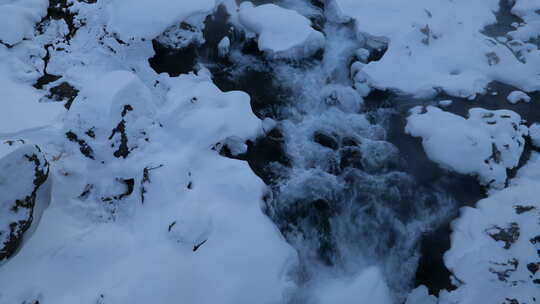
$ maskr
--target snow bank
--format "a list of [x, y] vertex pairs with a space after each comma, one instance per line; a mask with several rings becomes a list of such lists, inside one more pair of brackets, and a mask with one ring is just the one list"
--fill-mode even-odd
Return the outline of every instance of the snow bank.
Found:
[[242, 25], [252, 32], [258, 35], [258, 46], [260, 50], [265, 52], [272, 57], [281, 57], [300, 58], [309, 56], [324, 46], [325, 40], [323, 34], [313, 29], [310, 20], [293, 10], [285, 9], [273, 4], [267, 4], [256, 6], [249, 2], [243, 2], [240, 7], [239, 15], [239, 19]]
[[519, 41], [498, 40], [489, 38], [481, 33], [484, 27], [497, 21], [494, 14], [498, 9], [499, 0], [473, 1], [464, 0], [452, 1], [438, 0], [434, 1], [426, 0], [413, 1], [381, 0], [358, 1], [354, 0], [335, 0], [337, 15], [336, 19], [342, 21], [352, 18], [355, 22], [359, 37], [368, 46], [379, 49], [387, 43], [388, 49], [381, 60], [367, 64], [362, 70], [370, 77], [370, 86], [378, 88], [389, 88], [418, 96], [432, 96], [442, 89], [452, 96], [470, 97], [483, 92], [489, 82], [496, 80], [513, 85], [525, 91], [532, 91], [540, 89], [540, 51], [536, 48]]
[[445, 255], [445, 263], [455, 276], [458, 290], [442, 294], [439, 303], [458, 303], [462, 304], [475, 303], [532, 303], [540, 297], [540, 228], [538, 220], [540, 215], [540, 203], [538, 199], [538, 188], [540, 184], [540, 177], [537, 172], [540, 168], [540, 155], [534, 152], [530, 161], [518, 174], [518, 178], [512, 181], [512, 186], [478, 202], [476, 208], [463, 208], [459, 219], [452, 224], [451, 248]]
[[139, 0], [133, 1], [119, 0], [115, 0], [108, 5], [107, 9], [110, 19], [108, 24], [108, 28], [119, 35], [121, 39], [142, 38], [151, 39], [157, 36], [170, 26], [186, 21], [195, 21], [199, 22], [205, 18], [216, 6], [216, 0], [195, 0], [181, 1], [159, 0]]
[[421, 137], [424, 149], [429, 158], [443, 167], [464, 174], [477, 175], [481, 183], [498, 189], [505, 185], [507, 175], [505, 170], [513, 168], [517, 165], [524, 148], [525, 141], [524, 136], [528, 135], [528, 128], [522, 124], [521, 117], [513, 111], [505, 110], [491, 111], [479, 108], [470, 109], [467, 119], [435, 107], [429, 106], [424, 110], [420, 107], [413, 108], [407, 121], [406, 132], [414, 137]]
[[42, 19], [46, 14], [49, 1], [45, 0], [20, 0], [18, 1], [4, 1], [0, 2], [0, 42], [6, 43], [10, 45], [13, 45], [21, 41], [25, 38], [29, 38], [33, 36], [34, 32], [34, 25]]

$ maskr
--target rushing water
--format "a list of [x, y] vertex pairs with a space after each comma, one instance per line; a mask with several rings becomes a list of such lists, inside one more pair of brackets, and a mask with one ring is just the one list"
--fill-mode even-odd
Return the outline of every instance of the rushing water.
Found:
[[[221, 9], [207, 19], [203, 45], [185, 50], [168, 49], [154, 42], [156, 56], [149, 61], [156, 71], [177, 75], [198, 64], [211, 69], [216, 84], [223, 90], [241, 90], [251, 94], [253, 111], [261, 118], [273, 118], [278, 125], [265, 136], [249, 143], [248, 154], [239, 157], [248, 161], [251, 167], [270, 187], [265, 210], [290, 244], [299, 252], [300, 264], [293, 275], [300, 288], [290, 298], [291, 303], [310, 302], [312, 286], [322, 279], [346, 280], [368, 266], [376, 265], [381, 268], [397, 301], [403, 301], [405, 293], [416, 285], [426, 284], [434, 294], [444, 288], [451, 288], [450, 275], [442, 260], [443, 253], [449, 248], [450, 221], [455, 218], [459, 207], [476, 202], [485, 192], [473, 178], [455, 175], [442, 170], [427, 158], [419, 140], [403, 133], [408, 109], [426, 101], [412, 100], [377, 91], [362, 99], [352, 87], [349, 67], [354, 58], [354, 51], [361, 46], [356, 38], [351, 24], [334, 24], [326, 21], [322, 11], [313, 16], [327, 37], [327, 45], [324, 51], [302, 61], [286, 60], [269, 61], [257, 49], [254, 41], [247, 40], [241, 33], [230, 29], [225, 10]], [[216, 51], [217, 43], [226, 34], [232, 39], [230, 58], [219, 58]], [[371, 57], [376, 59], [381, 57], [381, 53]]]

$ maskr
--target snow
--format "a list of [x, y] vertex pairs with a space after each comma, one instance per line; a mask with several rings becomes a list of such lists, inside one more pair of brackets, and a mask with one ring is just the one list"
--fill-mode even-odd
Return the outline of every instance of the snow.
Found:
[[540, 257], [536, 251], [540, 249], [540, 245], [536, 240], [540, 234], [538, 219], [540, 207], [537, 194], [540, 180], [537, 173], [540, 165], [540, 155], [534, 152], [528, 164], [520, 170], [516, 179], [512, 181], [511, 186], [478, 202], [475, 208], [469, 207], [462, 208], [460, 218], [452, 223], [451, 249], [445, 254], [445, 263], [459, 281], [457, 290], [441, 295], [439, 303], [512, 303], [512, 298], [519, 303], [531, 303], [540, 297], [540, 290], [534, 280], [539, 280], [540, 272], [534, 271], [534, 265], [540, 265]]
[[46, 14], [48, 4], [48, 0], [20, 0], [18, 1], [4, 1], [0, 2], [0, 42], [6, 43], [10, 45], [17, 44], [25, 38], [31, 38], [34, 33], [34, 25], [42, 19]]
[[248, 30], [258, 35], [258, 48], [272, 57], [285, 57], [300, 58], [312, 55], [316, 51], [323, 47], [325, 42], [324, 35], [312, 28], [310, 20], [295, 11], [283, 8], [273, 4], [267, 4], [256, 6], [249, 2], [243, 2], [240, 6], [239, 17], [240, 23]]
[[506, 170], [513, 168], [517, 165], [524, 148], [525, 141], [524, 136], [528, 135], [528, 128], [522, 124], [521, 117], [515, 112], [508, 110], [499, 110], [491, 111], [479, 108], [469, 109], [468, 119], [432, 106], [428, 106], [425, 111], [420, 107], [413, 108], [407, 120], [406, 131], [410, 135], [422, 138], [422, 144], [427, 155], [430, 159], [445, 168], [463, 174], [476, 175], [482, 184], [497, 188], [504, 187], [507, 177]]
[[451, 100], [441, 100], [437, 103], [441, 106], [444, 107], [448, 107], [448, 106], [452, 105], [453, 101]]
[[369, 0], [365, 1], [347, 0], [335, 0], [335, 19], [342, 22], [352, 18], [358, 31], [358, 35], [367, 47], [378, 49], [387, 44], [388, 49], [381, 60], [368, 63], [363, 70], [370, 77], [370, 86], [382, 89], [388, 88], [419, 97], [432, 96], [441, 90], [453, 96], [462, 97], [470, 97], [485, 91], [488, 83], [495, 80], [513, 85], [525, 91], [532, 91], [540, 89], [540, 52], [537, 47], [529, 46], [519, 40], [504, 43], [481, 34], [484, 27], [496, 22], [494, 12], [498, 10], [499, 0], [474, 1], [462, 0], [452, 1], [438, 0], [434, 1], [424, 0], [409, 2], [394, 0]]
[[524, 23], [519, 24], [517, 29], [509, 33], [513, 37], [516, 39], [519, 39], [523, 41], [527, 41], [530, 39], [534, 39], [540, 36], [540, 14], [537, 13], [540, 8], [540, 2], [533, 0], [516, 0], [514, 5], [511, 10], [512, 14], [518, 16], [523, 19]]
[[13, 133], [26, 129], [37, 128], [54, 124], [65, 111], [65, 109], [61, 103], [49, 102], [40, 102], [40, 98], [44, 95], [34, 88], [28, 83], [20, 80], [28, 77], [27, 72], [31, 68], [24, 64], [13, 54], [17, 51], [17, 47], [10, 49], [0, 46], [0, 86], [2, 93], [2, 111], [0, 111], [0, 134]]
[[512, 91], [507, 97], [507, 101], [512, 104], [516, 104], [521, 101], [529, 103], [531, 100], [530, 95], [529, 97], [526, 93], [519, 91]]
[[192, 21], [199, 21], [204, 18], [216, 7], [216, 0], [179, 1], [159, 0], [138, 0], [134, 1], [118, 0], [114, 0], [107, 6], [107, 10], [110, 20], [108, 24], [108, 28], [119, 35], [121, 39], [128, 40], [134, 38], [142, 38], [151, 39], [157, 36], [170, 26], [189, 20]]

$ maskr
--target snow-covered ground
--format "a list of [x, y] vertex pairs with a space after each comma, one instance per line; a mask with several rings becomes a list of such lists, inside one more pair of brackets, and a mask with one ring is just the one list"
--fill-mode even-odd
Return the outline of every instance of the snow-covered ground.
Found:
[[[540, 122], [536, 113], [523, 113], [523, 106], [537, 106], [540, 87], [540, 5], [534, 0], [517, 0], [505, 4], [497, 0], [379, 0], [277, 1], [190, 0], [178, 1], [122, 0], [0, 0], [0, 267], [0, 304], [247, 303], [405, 303], [409, 304], [530, 303], [540, 300], [540, 238], [538, 188], [540, 184]], [[452, 273], [447, 286], [439, 287], [416, 278], [424, 238], [452, 220], [451, 239], [439, 264]], [[495, 81], [511, 88], [508, 94], [491, 96], [501, 102], [499, 109], [475, 101]], [[466, 175], [478, 177], [473, 186], [488, 192], [480, 202], [463, 200]], [[164, 65], [182, 65], [182, 73], [159, 73], [158, 56], [168, 57]], [[494, 26], [506, 29], [495, 36], [489, 28]], [[464, 97], [475, 104], [463, 106]], [[508, 17], [519, 22], [503, 24]], [[432, 168], [426, 173], [414, 168]]]

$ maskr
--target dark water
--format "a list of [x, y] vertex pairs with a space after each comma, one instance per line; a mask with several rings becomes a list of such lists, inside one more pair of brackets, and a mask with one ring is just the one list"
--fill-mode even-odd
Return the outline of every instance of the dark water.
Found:
[[[409, 108], [418, 105], [434, 104], [438, 100], [451, 99], [455, 102], [445, 110], [464, 116], [471, 107], [494, 109], [506, 108], [517, 112], [530, 122], [540, 122], [540, 111], [536, 110], [540, 97], [539, 92], [531, 94], [532, 102], [513, 105], [506, 102], [506, 96], [516, 88], [499, 83], [491, 83], [487, 93], [472, 100], [449, 97], [442, 94], [430, 101], [410, 99], [382, 91], [373, 91], [365, 100], [365, 105], [359, 114], [363, 114], [370, 120], [372, 128], [381, 128], [384, 134], [376, 142], [398, 152], [386, 156], [376, 165], [370, 164], [364, 142], [372, 142], [365, 135], [348, 130], [337, 116], [334, 131], [329, 132], [323, 122], [309, 134], [296, 134], [291, 126], [301, 127], [312, 115], [299, 106], [304, 95], [303, 87], [286, 82], [279, 70], [285, 67], [293, 73], [306, 74], [306, 91], [313, 88], [307, 81], [327, 59], [324, 53], [299, 61], [270, 61], [258, 50], [254, 41], [247, 39], [241, 32], [231, 28], [226, 11], [221, 7], [215, 14], [207, 18], [204, 33], [206, 43], [181, 50], [171, 50], [154, 41], [155, 56], [148, 61], [157, 72], [168, 72], [172, 77], [186, 72], [200, 65], [210, 68], [217, 86], [224, 91], [241, 90], [250, 94], [253, 112], [260, 118], [272, 118], [278, 122], [277, 127], [266, 135], [248, 144], [248, 153], [237, 157], [247, 161], [254, 172], [264, 180], [271, 190], [266, 199], [266, 212], [293, 247], [297, 249], [301, 260], [296, 279], [301, 288], [317, 278], [318, 271], [337, 269], [344, 273], [352, 273], [368, 264], [384, 265], [383, 271], [398, 301], [403, 300], [403, 294], [415, 286], [425, 284], [433, 295], [444, 289], [452, 289], [450, 274], [443, 261], [443, 256], [450, 246], [450, 223], [457, 217], [460, 206], [471, 206], [485, 195], [485, 189], [472, 177], [447, 172], [428, 159], [419, 140], [403, 133]], [[320, 160], [310, 165], [300, 164], [290, 148], [300, 141], [312, 141], [321, 147], [311, 151]], [[219, 58], [216, 46], [225, 35], [231, 39], [231, 57]], [[352, 85], [343, 77], [334, 76], [326, 78], [326, 84]], [[300, 182], [303, 193], [291, 188], [290, 184], [298, 182], [298, 170], [309, 176]], [[326, 23], [322, 10], [320, 15], [310, 17], [320, 21], [326, 32], [337, 26]], [[338, 71], [347, 67], [353, 57], [349, 52], [350, 57], [339, 63], [333, 68]], [[371, 60], [378, 60], [385, 54], [383, 49], [372, 51]], [[310, 298], [300, 293], [292, 302], [305, 302]], [[504, 30], [489, 26], [486, 31], [495, 35]], [[508, 25], [514, 20], [500, 17]], [[316, 5], [321, 11], [324, 7], [319, 1]]]

